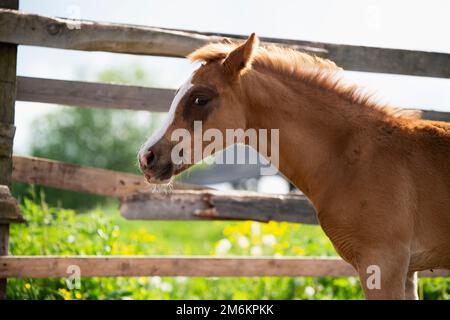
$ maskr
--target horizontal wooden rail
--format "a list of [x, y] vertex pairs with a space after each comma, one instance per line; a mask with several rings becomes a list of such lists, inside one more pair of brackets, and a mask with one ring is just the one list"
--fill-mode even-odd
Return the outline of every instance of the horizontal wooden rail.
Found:
[[[279, 258], [265, 257], [254, 258], [250, 257], [203, 257], [197, 256], [193, 257], [129, 256], [71, 256], [67, 257], [53, 256], [8, 256], [0, 258], [0, 277], [17, 278], [37, 278], [66, 277], [70, 275], [69, 266], [78, 266], [82, 277], [129, 277], [152, 276], [181, 276], [204, 277], [248, 277], [271, 276], [287, 276], [292, 277], [303, 276], [320, 277], [324, 276], [341, 277], [356, 276], [356, 271], [348, 264], [339, 258], [324, 258], [310, 257], [306, 258], [288, 257]], [[434, 270], [433, 272], [429, 271], [420, 272], [419, 275], [423, 277], [450, 277], [450, 270]]]
[[167, 89], [150, 88], [135, 86], [106, 84], [89, 82], [71, 81], [25, 77], [17, 77], [17, 88], [16, 99], [20, 101], [26, 101], [57, 104], [82, 107], [112, 108], [117, 109], [142, 110], [157, 112], [167, 112], [174, 96], [175, 90]]
[[[241, 38], [245, 36], [217, 34], [131, 25], [104, 23], [56, 18], [4, 9], [0, 9], [0, 42], [68, 49], [92, 51], [103, 51], [127, 53], [179, 57], [184, 57], [189, 53], [207, 43], [221, 40], [225, 36], [232, 38]], [[293, 40], [266, 38], [262, 37], [261, 40], [266, 43], [274, 43], [326, 57], [334, 61], [340, 66], [347, 70], [415, 75], [419, 76], [442, 77], [446, 78], [450, 77], [450, 54], [444, 53], [381, 48]]]
[[422, 110], [422, 118], [424, 119], [437, 121], [441, 121], [450, 122], [450, 112], [446, 112], [430, 110]]
[[151, 27], [77, 20], [57, 18], [5, 9], [0, 9], [0, 41], [10, 43], [66, 49], [93, 51], [102, 51], [124, 53], [184, 57], [197, 48], [211, 41], [217, 41], [221, 37], [212, 37]]
[[[152, 88], [136, 86], [106, 84], [89, 82], [72, 81], [25, 77], [17, 77], [17, 94], [16, 99], [20, 101], [29, 101], [67, 105], [71, 106], [88, 107], [140, 110], [155, 112], [167, 112], [169, 108], [176, 90], [168, 89]], [[423, 118], [450, 122], [450, 113], [426, 110], [423, 110]]]
[[[450, 78], [450, 70], [443, 70], [450, 64], [450, 53], [399, 49], [375, 47], [362, 46], [320, 42], [288, 39], [265, 37], [261, 37], [262, 42], [268, 44], [274, 44], [306, 52], [330, 59], [345, 70], [368, 72], [434, 77]], [[176, 29], [164, 29], [169, 31], [187, 32], [194, 35], [204, 35], [214, 37], [245, 40], [249, 35], [241, 35], [212, 32], [202, 32], [190, 30]]]
[[[13, 170], [12, 177], [13, 181], [34, 184], [63, 189], [80, 192], [84, 192], [102, 196], [119, 197], [125, 196], [137, 191], [147, 192], [161, 186], [148, 184], [142, 176], [91, 167], [84, 167], [52, 160], [33, 157], [13, 156]], [[175, 183], [173, 189], [207, 189], [205, 187]]]
[[189, 220], [208, 219], [225, 220], [229, 219], [234, 220], [277, 221], [284, 221], [298, 223], [317, 224], [317, 217], [314, 209], [305, 196], [298, 194], [277, 195], [235, 191], [231, 192], [224, 192], [213, 190], [187, 190], [179, 191], [175, 190], [168, 193], [156, 193], [134, 194], [121, 199], [120, 211], [125, 218], [133, 220]]
[[121, 204], [121, 212], [127, 219], [154, 220], [196, 220], [225, 219], [266, 221], [273, 220], [316, 224], [317, 220], [314, 210], [304, 196], [296, 194], [284, 195], [268, 195], [246, 192], [219, 192], [206, 187], [179, 183], [175, 183], [170, 188], [159, 185], [148, 184], [141, 176], [90, 167], [84, 167], [41, 158], [14, 156], [12, 177], [14, 181], [41, 185], [68, 190], [106, 196], [123, 198]]

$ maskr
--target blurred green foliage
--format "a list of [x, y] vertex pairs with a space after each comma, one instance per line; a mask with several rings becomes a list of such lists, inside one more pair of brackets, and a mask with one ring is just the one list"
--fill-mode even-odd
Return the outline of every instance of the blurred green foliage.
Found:
[[[61, 107], [58, 111], [49, 113], [35, 120], [32, 125], [31, 155], [35, 156], [57, 160], [69, 163], [135, 173], [138, 173], [136, 155], [140, 146], [155, 129], [158, 124], [160, 115], [154, 113], [107, 109], [87, 108]], [[109, 200], [101, 197], [43, 187], [37, 189], [45, 191], [48, 203], [68, 208], [89, 208]], [[140, 67], [131, 66], [106, 70], [99, 75], [97, 81], [104, 83], [116, 83], [132, 85], [151, 86], [152, 82]], [[13, 191], [16, 197], [22, 196], [28, 187], [24, 184], [14, 184]]]
[[[137, 222], [127, 221], [120, 217], [116, 209], [106, 207], [94, 209], [84, 214], [77, 214], [72, 210], [49, 207], [45, 202], [38, 203], [26, 198], [22, 205], [22, 211], [29, 225], [13, 225], [11, 232], [11, 254], [16, 255], [200, 255], [226, 256], [233, 255], [296, 256], [307, 256], [336, 255], [330, 242], [318, 226], [312, 226], [273, 222], [266, 224], [254, 222]], [[363, 298], [358, 279], [353, 277], [346, 278], [274, 277], [236, 278], [138, 277], [134, 278], [82, 278], [80, 290], [69, 290], [64, 279], [8, 279], [8, 299], [359, 299]], [[420, 279], [419, 290], [422, 299], [450, 299], [450, 279], [436, 278], [432, 279]]]

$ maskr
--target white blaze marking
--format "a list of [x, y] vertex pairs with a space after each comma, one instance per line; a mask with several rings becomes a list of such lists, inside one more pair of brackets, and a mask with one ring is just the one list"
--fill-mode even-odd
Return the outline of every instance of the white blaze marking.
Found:
[[174, 98], [168, 113], [164, 121], [162, 126], [151, 136], [141, 148], [139, 153], [141, 154], [145, 152], [163, 137], [167, 130], [174, 121], [175, 113], [180, 101], [188, 91], [193, 85], [191, 81], [192, 81], [193, 73], [179, 89], [178, 92]]

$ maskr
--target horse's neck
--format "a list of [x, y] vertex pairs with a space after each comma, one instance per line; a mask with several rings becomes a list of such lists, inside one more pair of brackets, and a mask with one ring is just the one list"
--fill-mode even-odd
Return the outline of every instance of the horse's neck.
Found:
[[362, 106], [356, 106], [342, 98], [336, 93], [324, 90], [300, 81], [276, 81], [276, 79], [255, 80], [247, 87], [248, 107], [248, 127], [259, 129], [279, 129], [279, 170], [313, 201], [323, 192], [333, 179], [337, 172], [344, 172], [342, 158], [353, 157], [352, 153], [359, 148], [362, 142], [358, 133], [366, 126], [370, 126], [371, 113]]

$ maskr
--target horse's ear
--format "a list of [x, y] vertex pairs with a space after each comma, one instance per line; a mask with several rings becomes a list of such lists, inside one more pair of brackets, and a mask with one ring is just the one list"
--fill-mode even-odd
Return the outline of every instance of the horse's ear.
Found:
[[256, 33], [252, 33], [246, 41], [246, 42], [241, 45], [232, 51], [227, 57], [223, 63], [225, 70], [230, 76], [235, 77], [239, 75], [242, 70], [251, 66], [252, 61], [259, 44], [259, 41], [255, 34]]

